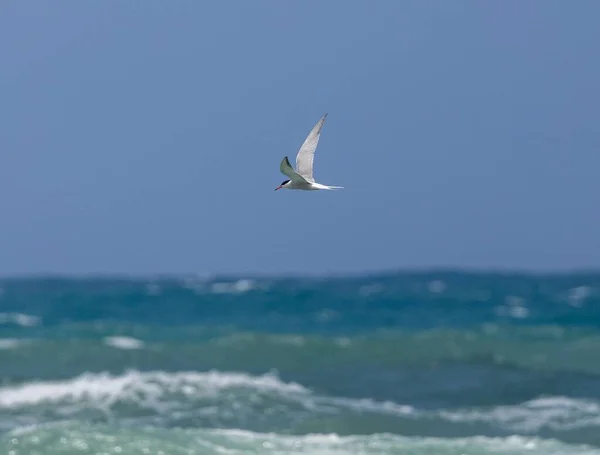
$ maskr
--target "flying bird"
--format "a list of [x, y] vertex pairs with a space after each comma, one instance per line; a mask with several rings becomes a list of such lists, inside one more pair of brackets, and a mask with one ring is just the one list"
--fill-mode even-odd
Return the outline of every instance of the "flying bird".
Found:
[[315, 182], [313, 175], [313, 164], [315, 151], [319, 141], [321, 131], [327, 116], [327, 112], [316, 124], [306, 138], [299, 151], [296, 158], [296, 171], [291, 165], [287, 156], [281, 161], [280, 167], [280, 171], [289, 178], [281, 183], [275, 190], [283, 189], [310, 190], [332, 190], [344, 188], [337, 186], [331, 186], [325, 185]]

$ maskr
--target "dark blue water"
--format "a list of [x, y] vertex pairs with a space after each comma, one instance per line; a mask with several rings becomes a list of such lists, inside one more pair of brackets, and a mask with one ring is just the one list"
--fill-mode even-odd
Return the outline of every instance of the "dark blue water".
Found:
[[391, 274], [327, 279], [210, 278], [184, 277], [152, 279], [99, 278], [79, 279], [3, 279], [0, 283], [0, 453], [111, 453], [118, 446], [121, 453], [219, 453], [219, 449], [249, 453], [294, 453], [304, 451], [326, 453], [532, 453], [600, 453], [600, 274], [533, 275], [432, 272]]

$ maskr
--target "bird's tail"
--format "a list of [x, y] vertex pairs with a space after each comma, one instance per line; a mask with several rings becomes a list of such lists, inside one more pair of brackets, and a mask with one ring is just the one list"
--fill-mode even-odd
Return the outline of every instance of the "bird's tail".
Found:
[[329, 186], [329, 189], [335, 190], [339, 189], [343, 189], [345, 187], [337, 186]]

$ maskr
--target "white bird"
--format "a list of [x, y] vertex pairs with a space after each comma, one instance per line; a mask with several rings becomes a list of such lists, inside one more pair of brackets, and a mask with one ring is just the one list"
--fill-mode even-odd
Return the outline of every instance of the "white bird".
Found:
[[281, 183], [275, 190], [284, 189], [312, 190], [331, 190], [344, 188], [337, 186], [329, 186], [317, 183], [313, 177], [313, 166], [314, 154], [318, 144], [322, 127], [326, 119], [327, 115], [326, 113], [317, 123], [306, 138], [299, 151], [296, 158], [296, 171], [292, 167], [287, 156], [282, 161], [280, 165], [280, 171], [289, 178]]

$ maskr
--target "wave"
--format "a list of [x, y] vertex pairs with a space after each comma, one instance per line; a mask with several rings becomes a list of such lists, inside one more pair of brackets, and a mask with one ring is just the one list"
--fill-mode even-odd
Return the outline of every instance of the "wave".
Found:
[[119, 336], [109, 336], [104, 338], [104, 343], [109, 346], [119, 349], [130, 350], [140, 349], [144, 347], [144, 343], [143, 341], [133, 337]]
[[264, 281], [260, 282], [253, 279], [242, 278], [235, 280], [218, 281], [200, 277], [189, 277], [181, 280], [180, 284], [183, 288], [191, 291], [198, 295], [207, 294], [242, 294], [254, 290], [265, 290], [269, 288], [269, 283]]
[[11, 350], [23, 345], [27, 342], [26, 340], [14, 338], [0, 338], [0, 350]]
[[471, 423], [487, 423], [494, 427], [522, 434], [533, 434], [541, 430], [546, 429], [557, 431], [565, 431], [588, 428], [594, 428], [600, 430], [600, 403], [594, 401], [560, 396], [540, 398], [509, 406], [498, 406], [475, 409], [469, 408], [446, 410], [424, 410], [387, 401], [380, 402], [369, 399], [356, 399], [325, 397], [315, 399], [319, 402], [338, 405], [343, 408], [380, 414], [385, 414], [434, 421], [440, 419], [450, 422]]
[[210, 285], [210, 292], [217, 294], [242, 294], [251, 290], [259, 288], [255, 281], [247, 279], [241, 279], [234, 282], [215, 282]]
[[57, 425], [36, 426], [16, 430], [0, 438], [0, 449], [8, 453], [17, 446], [24, 453], [42, 448], [48, 453], [59, 452], [66, 455], [83, 453], [119, 453], [126, 455], [157, 453], [182, 454], [244, 454], [248, 453], [263, 454], [295, 454], [306, 453], [343, 455], [361, 453], [367, 455], [422, 455], [476, 454], [515, 455], [527, 454], [532, 455], [600, 455], [600, 449], [591, 446], [566, 444], [555, 440], [516, 436], [498, 437], [439, 438], [429, 437], [409, 437], [386, 433], [363, 435], [342, 436], [336, 433], [322, 434], [287, 435], [274, 433], [262, 433], [230, 429], [194, 429], [122, 428], [112, 426], [68, 423]]
[[0, 324], [12, 324], [23, 327], [33, 327], [41, 325], [41, 318], [37, 316], [32, 315], [23, 313], [0, 313]]
[[314, 398], [309, 390], [297, 383], [280, 381], [274, 374], [254, 376], [245, 373], [199, 372], [142, 372], [133, 370], [119, 375], [104, 373], [86, 373], [66, 380], [28, 382], [23, 384], [0, 387], [0, 428], [12, 428], [17, 425], [42, 423], [71, 419], [92, 422], [109, 422], [118, 421], [121, 426], [150, 424], [169, 427], [237, 427], [259, 430], [292, 426], [297, 422], [307, 419], [316, 414]]
[[535, 432], [545, 428], [561, 431], [592, 427], [600, 428], [600, 403], [588, 400], [578, 399], [560, 396], [544, 397], [511, 406], [498, 406], [488, 410], [470, 410], [440, 411], [438, 415], [453, 422], [488, 422], [510, 430], [521, 432]]
[[121, 375], [85, 373], [75, 378], [59, 381], [43, 381], [26, 383], [18, 386], [0, 387], [0, 408], [14, 408], [47, 403], [72, 402], [92, 403], [104, 407], [120, 401], [132, 401], [152, 406], [170, 398], [185, 397], [201, 398], [206, 397], [213, 397], [224, 389], [247, 388], [264, 391], [307, 393], [307, 389], [296, 383], [283, 383], [273, 375], [253, 376], [243, 373], [199, 372], [142, 372], [133, 370]]
[[435, 429], [458, 436], [477, 434], [498, 434], [499, 429], [508, 434], [532, 434], [545, 429], [557, 433], [583, 429], [596, 436], [600, 431], [600, 402], [559, 396], [543, 397], [510, 406], [498, 406], [485, 408], [423, 409], [395, 402], [321, 395], [298, 383], [281, 381], [275, 374], [256, 376], [243, 373], [207, 372], [150, 372], [130, 371], [120, 375], [87, 373], [67, 380], [30, 382], [19, 385], [0, 387], [0, 419], [13, 419], [16, 424], [67, 419], [118, 421], [127, 424], [155, 423], [165, 426], [194, 427], [238, 427], [256, 431], [300, 429], [338, 428], [362, 433], [374, 416], [381, 428], [412, 427], [430, 435]]
[[227, 448], [224, 444], [233, 442], [246, 445], [247, 449], [261, 451], [261, 448], [268, 448], [264, 453], [324, 453], [347, 454], [359, 453], [388, 454], [437, 454], [460, 453], [465, 455], [486, 453], [503, 454], [563, 454], [574, 453], [591, 455], [600, 453], [598, 449], [584, 446], [570, 447], [557, 441], [516, 436], [491, 438], [478, 436], [465, 438], [455, 438], [407, 437], [391, 434], [377, 434], [366, 436], [341, 436], [337, 434], [313, 434], [298, 436], [272, 434], [259, 434], [247, 431], [229, 430], [215, 430], [205, 433], [220, 442], [222, 448]]

